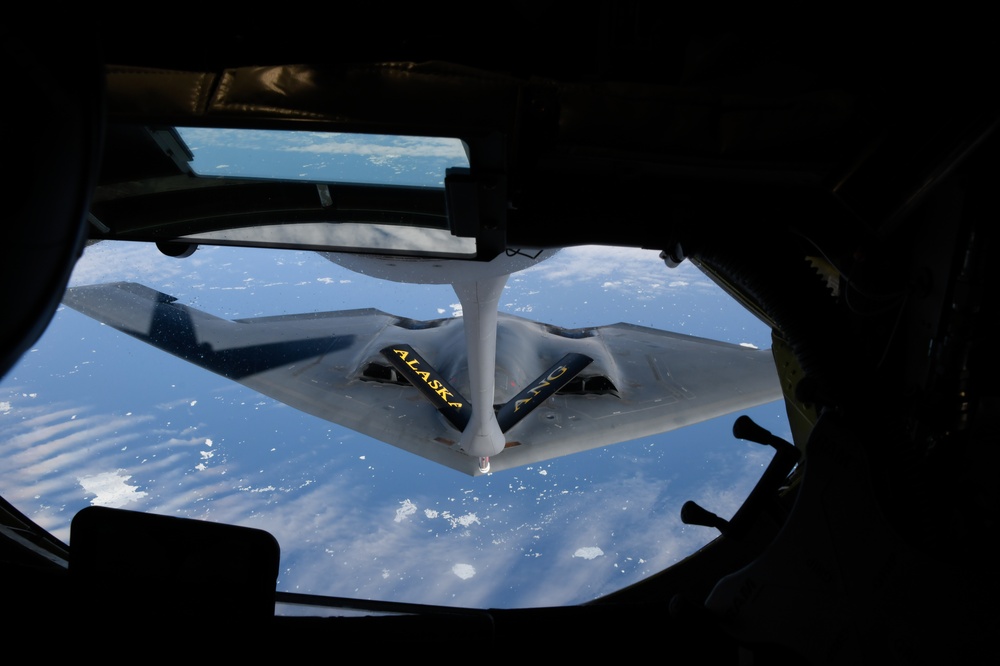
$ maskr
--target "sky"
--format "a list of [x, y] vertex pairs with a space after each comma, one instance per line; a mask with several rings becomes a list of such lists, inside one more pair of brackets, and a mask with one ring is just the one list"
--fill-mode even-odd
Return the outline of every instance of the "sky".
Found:
[[[552, 606], [581, 603], [631, 585], [675, 563], [717, 537], [713, 529], [680, 523], [680, 507], [691, 499], [726, 519], [736, 512], [771, 458], [771, 450], [732, 438], [734, 414], [666, 433], [478, 477], [468, 476], [295, 409], [151, 347], [63, 306], [39, 341], [0, 382], [0, 492], [22, 512], [58, 538], [71, 544], [71, 519], [82, 507], [98, 505], [249, 526], [269, 531], [282, 547], [278, 590], [340, 597], [481, 608]], [[463, 315], [451, 286], [389, 283], [355, 273], [311, 251], [203, 246], [183, 260], [162, 255], [150, 244], [104, 242], [89, 246], [73, 271], [71, 287], [130, 279], [176, 297], [178, 302], [230, 319], [370, 308], [419, 321]], [[591, 246], [566, 248], [540, 264], [509, 277], [499, 304], [501, 311], [568, 329], [624, 322], [765, 349], [770, 346], [770, 331], [688, 262], [670, 269], [654, 250]], [[446, 169], [470, 164], [459, 139], [362, 136], [333, 133], [181, 129], [199, 174], [443, 187]], [[778, 436], [790, 438], [783, 406], [777, 402], [743, 411]], [[226, 563], [205, 562], [205, 576]]]
[[[0, 491], [24, 513], [66, 542], [73, 513], [88, 505], [102, 505], [247, 525], [272, 532], [282, 546], [279, 590], [367, 599], [473, 607], [525, 607], [580, 603], [641, 580], [683, 558], [715, 537], [714, 530], [680, 523], [680, 505], [692, 499], [724, 518], [733, 515], [771, 458], [769, 449], [731, 438], [731, 424], [738, 414], [675, 431], [474, 479], [291, 408], [157, 350], [61, 306], [47, 332], [0, 384], [0, 439], [6, 451], [0, 464]], [[149, 245], [100, 243], [87, 249], [70, 282], [75, 285], [135, 279], [218, 316], [236, 318], [369, 307], [422, 320], [461, 315], [456, 296], [447, 285], [398, 285], [352, 273], [310, 252], [204, 247], [187, 259], [166, 258]], [[769, 331], [688, 263], [669, 270], [654, 252], [627, 248], [569, 247], [537, 267], [512, 276], [501, 299], [501, 310], [565, 327], [593, 326], [621, 321], [767, 348]], [[789, 437], [782, 407], [776, 403], [744, 411], [777, 435]]]

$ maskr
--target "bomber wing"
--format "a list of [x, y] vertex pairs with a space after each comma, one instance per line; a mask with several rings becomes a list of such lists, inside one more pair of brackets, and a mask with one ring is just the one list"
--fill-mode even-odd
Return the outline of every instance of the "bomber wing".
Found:
[[[387, 347], [404, 345], [417, 351], [432, 373], [450, 387], [449, 399], [459, 403], [470, 386], [462, 318], [416, 321], [369, 309], [226, 320], [178, 303], [173, 297], [136, 283], [123, 282], [70, 288], [63, 302], [73, 309], [179, 357], [231, 379], [285, 404], [471, 475], [480, 475], [478, 460], [459, 450], [460, 430], [383, 353]], [[568, 330], [500, 312], [497, 333], [495, 408], [502, 412], [534, 402], [523, 418], [507, 419], [506, 448], [491, 460], [493, 472], [667, 431], [781, 398], [771, 352], [627, 324]], [[551, 368], [569, 353], [593, 358], [572, 380], [550, 396], [542, 391]]]

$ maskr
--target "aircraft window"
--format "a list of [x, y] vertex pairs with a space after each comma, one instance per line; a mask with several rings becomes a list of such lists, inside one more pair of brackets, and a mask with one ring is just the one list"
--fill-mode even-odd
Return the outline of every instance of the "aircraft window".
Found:
[[619, 392], [611, 380], [603, 376], [593, 376], [589, 377], [578, 377], [561, 389], [558, 393], [571, 394], [580, 394], [601, 395], [610, 394], [618, 396]]
[[[340, 332], [333, 320], [326, 335], [344, 333], [321, 346], [301, 331], [324, 313], [373, 309], [416, 322], [459, 316], [462, 308], [449, 284], [390, 284], [350, 270], [311, 251], [205, 246], [184, 259], [165, 256], [149, 243], [102, 242], [88, 246], [71, 279], [71, 287], [131, 280], [178, 299], [173, 303], [210, 314], [217, 329], [194, 329], [177, 319], [173, 329], [189, 336], [178, 358], [63, 305], [40, 340], [0, 382], [0, 492], [24, 514], [66, 542], [72, 517], [85, 506], [100, 505], [242, 525], [268, 530], [281, 545], [278, 591], [345, 598], [472, 608], [511, 608], [578, 604], [629, 586], [683, 559], [716, 537], [716, 530], [681, 523], [680, 506], [691, 499], [725, 519], [734, 515], [772, 456], [772, 449], [732, 438], [732, 423], [744, 413], [782, 437], [783, 403], [775, 401], [675, 430], [473, 477], [287, 405], [237, 381], [261, 369], [267, 358], [220, 349], [211, 332], [275, 316], [289, 329], [289, 342], [267, 349], [311, 385], [316, 405], [342, 405], [388, 427], [405, 427], [400, 417], [411, 406], [428, 404], [410, 386], [356, 379], [385, 398], [369, 404], [345, 391], [321, 389], [337, 372], [312, 373], [308, 361], [288, 360], [304, 349], [315, 358], [374, 336]], [[500, 299], [500, 312], [573, 331], [622, 322], [762, 348], [770, 347], [770, 331], [688, 262], [669, 269], [655, 252], [623, 248], [574, 247], [562, 250], [542, 265], [510, 275]], [[410, 336], [414, 347], [447, 327], [397, 327], [387, 317], [383, 329]], [[597, 345], [598, 335], [578, 340], [553, 335], [554, 345]], [[597, 386], [622, 395], [606, 396], [620, 405], [629, 385]], [[146, 329], [151, 339], [172, 322], [160, 318]], [[383, 348], [374, 346], [356, 353], [359, 366]], [[543, 405], [538, 409], [556, 428], [562, 416]], [[552, 399], [597, 402], [605, 396], [556, 396]], [[618, 362], [653, 364], [645, 352]], [[194, 365], [208, 359], [230, 378]], [[204, 576], [226, 563], [204, 562]], [[141, 297], [145, 290], [136, 287], [126, 297]], [[660, 372], [675, 369], [664, 359]]]
[[391, 366], [387, 364], [375, 363], [370, 363], [365, 366], [360, 377], [364, 380], [390, 383], [404, 386], [408, 385], [408, 380], [401, 375]]
[[248, 129], [177, 127], [177, 131], [194, 156], [189, 166], [200, 176], [233, 177], [410, 186], [443, 188], [446, 168], [469, 167], [469, 162], [463, 142], [456, 138]]

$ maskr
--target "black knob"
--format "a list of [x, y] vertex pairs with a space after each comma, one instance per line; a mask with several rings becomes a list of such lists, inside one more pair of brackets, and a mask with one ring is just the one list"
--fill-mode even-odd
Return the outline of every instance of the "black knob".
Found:
[[717, 528], [723, 533], [728, 526], [728, 521], [705, 509], [693, 501], [687, 501], [682, 505], [681, 514], [681, 519], [683, 523], [690, 525], [697, 525]]

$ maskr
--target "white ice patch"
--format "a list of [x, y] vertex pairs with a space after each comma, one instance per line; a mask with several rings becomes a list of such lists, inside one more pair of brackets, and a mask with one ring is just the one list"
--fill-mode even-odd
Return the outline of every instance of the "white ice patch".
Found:
[[147, 495], [147, 493], [142, 491], [136, 492], [139, 486], [131, 486], [125, 482], [132, 477], [126, 474], [124, 470], [118, 470], [114, 472], [108, 472], [77, 478], [80, 484], [87, 493], [92, 493], [96, 496], [91, 500], [91, 505], [120, 508]]
[[396, 522], [401, 522], [406, 518], [416, 513], [417, 509], [416, 505], [413, 503], [408, 499], [400, 502], [400, 508], [396, 510], [396, 514], [394, 520]]
[[472, 565], [463, 563], [453, 565], [452, 572], [458, 577], [464, 580], [470, 579], [475, 576], [476, 572], [475, 568]]
[[587, 547], [579, 548], [572, 556], [590, 560], [604, 555], [603, 551], [598, 547]]

